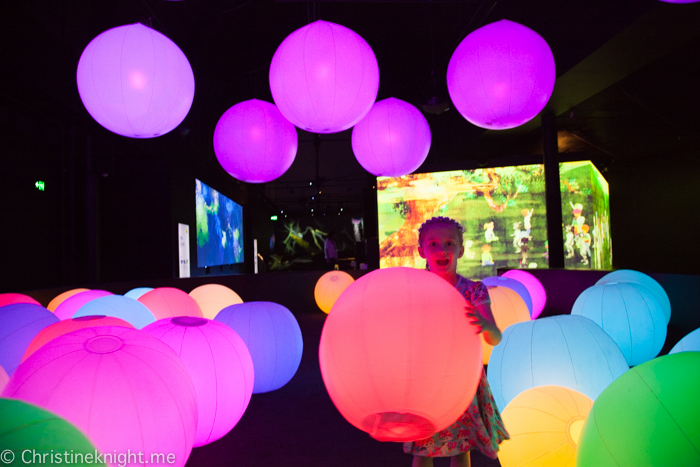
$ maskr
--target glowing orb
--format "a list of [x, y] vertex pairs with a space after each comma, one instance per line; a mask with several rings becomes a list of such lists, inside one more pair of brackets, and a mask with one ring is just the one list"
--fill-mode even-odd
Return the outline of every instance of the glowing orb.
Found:
[[179, 289], [168, 287], [159, 287], [139, 297], [138, 301], [145, 305], [151, 312], [157, 320], [171, 317], [184, 316], [203, 317], [201, 309], [195, 300], [186, 293]]
[[54, 314], [61, 320], [72, 318], [77, 311], [86, 304], [91, 301], [106, 296], [113, 295], [111, 292], [97, 289], [92, 289], [75, 294], [67, 298], [56, 307]]
[[125, 293], [124, 296], [130, 298], [137, 300], [143, 295], [148, 292], [149, 292], [154, 289], [150, 287], [138, 287], [133, 289], [132, 289]]
[[314, 289], [314, 296], [317, 306], [325, 313], [329, 313], [337, 299], [341, 294], [350, 284], [354, 282], [354, 278], [346, 272], [342, 271], [329, 271], [321, 276], [317, 282]]
[[595, 401], [583, 427], [575, 463], [580, 466], [614, 467], [621, 466], [700, 466], [700, 418], [697, 411], [700, 404], [700, 352], [682, 352], [657, 358], [633, 368], [621, 376], [602, 392]]
[[21, 303], [28, 303], [37, 305], [42, 306], [39, 302], [33, 298], [27, 295], [18, 293], [4, 293], [0, 295], [0, 307], [7, 305]]
[[48, 310], [54, 312], [57, 307], [64, 301], [68, 298], [81, 292], [87, 291], [90, 289], [82, 288], [76, 288], [64, 292], [58, 295], [51, 300], [47, 306]]
[[674, 346], [669, 353], [670, 354], [681, 352], [692, 351], [700, 351], [700, 327], [685, 336], [678, 342]]
[[372, 49], [362, 37], [345, 27], [334, 23], [318, 20], [299, 29], [287, 36], [277, 49], [272, 59], [269, 74], [270, 89], [275, 103], [284, 117], [296, 126], [313, 133], [336, 133], [354, 126], [369, 112], [377, 97], [379, 78], [378, 64]]
[[214, 133], [213, 142], [215, 155], [224, 170], [234, 178], [250, 183], [262, 183], [271, 181], [283, 175], [293, 163], [297, 152], [298, 140], [296, 129], [282, 114], [275, 105], [264, 101], [253, 99], [236, 104], [227, 110], [218, 121]]
[[75, 425], [104, 453], [142, 452], [145, 459], [151, 459], [152, 454], [164, 453], [173, 455], [173, 462], [169, 465], [184, 466], [192, 449], [197, 423], [197, 400], [195, 390], [187, 369], [175, 352], [165, 343], [143, 331], [117, 326], [100, 326], [78, 330], [59, 337], [47, 343], [21, 364], [3, 392], [3, 397], [24, 400], [57, 414]]
[[485, 285], [490, 286], [505, 287], [515, 291], [523, 300], [528, 308], [528, 312], [532, 318], [533, 309], [532, 300], [529, 292], [523, 283], [511, 278], [500, 276], [491, 276], [493, 277], [488, 277], [481, 280]]
[[576, 390], [595, 400], [606, 387], [629, 368], [619, 347], [603, 329], [588, 318], [576, 315], [560, 315], [513, 324], [505, 330], [500, 344], [493, 348], [487, 374], [494, 398], [499, 408], [503, 409], [514, 397], [526, 390], [537, 386], [556, 385]]
[[[516, 291], [506, 287], [492, 286], [488, 288], [488, 293], [491, 300], [491, 309], [498, 329], [502, 332], [509, 326], [516, 323], [530, 320], [530, 313], [524, 301]], [[493, 347], [485, 341], [483, 334], [479, 334], [482, 345], [482, 360], [485, 365], [488, 364]]]
[[194, 97], [194, 76], [188, 60], [176, 44], [161, 33], [139, 23], [112, 28], [98, 35], [87, 45], [80, 58], [77, 70], [77, 84], [80, 97], [87, 111], [103, 127], [119, 135], [136, 138], [153, 138], [169, 132], [179, 125], [188, 113]]
[[546, 41], [534, 31], [520, 24], [505, 19], [484, 26], [472, 32], [460, 43], [450, 59], [447, 71], [447, 85], [450, 96], [459, 113], [467, 120], [477, 126], [488, 129], [499, 130], [517, 127], [532, 119], [544, 108], [552, 93], [555, 80], [555, 65], [553, 55]]
[[254, 394], [269, 392], [280, 388], [289, 382], [295, 374], [300, 364], [303, 350], [303, 341], [300, 328], [293, 314], [284, 306], [271, 302], [247, 302], [226, 307], [216, 316], [215, 320], [228, 326], [236, 332], [244, 341], [250, 353], [252, 360], [255, 374], [253, 391]]
[[621, 283], [635, 283], [643, 286], [649, 290], [658, 301], [665, 316], [667, 325], [670, 320], [671, 314], [671, 305], [668, 296], [662, 286], [655, 280], [646, 274], [632, 270], [618, 270], [607, 274], [597, 281], [595, 285], [601, 285], [612, 282]]
[[562, 466], [575, 467], [575, 456], [582, 428], [593, 403], [589, 397], [577, 391], [559, 386], [540, 386], [525, 391], [514, 398], [502, 412], [502, 418], [511, 438], [500, 445], [498, 456], [501, 467], [558, 467]]
[[323, 327], [319, 349], [320, 367], [325, 386], [335, 406], [349, 423], [380, 441], [410, 441], [425, 438], [449, 426], [461, 416], [473, 399], [482, 370], [481, 345], [476, 329], [465, 316], [465, 298], [445, 280], [430, 272], [412, 268], [396, 267], [372, 271], [352, 283], [337, 300]]
[[528, 272], [521, 270], [510, 270], [505, 272], [502, 276], [507, 278], [516, 280], [522, 283], [527, 289], [531, 298], [533, 311], [531, 317], [534, 321], [541, 313], [545, 306], [547, 297], [546, 292], [542, 284], [535, 276]]
[[0, 364], [11, 377], [22, 360], [23, 354], [34, 337], [44, 328], [59, 321], [55, 315], [42, 306], [29, 303], [18, 303], [0, 307]]
[[108, 295], [91, 301], [79, 308], [73, 315], [74, 318], [102, 315], [121, 319], [129, 323], [137, 329], [141, 329], [147, 325], [156, 321], [156, 318], [147, 306], [135, 299], [117, 295]]
[[8, 382], [9, 380], [9, 376], [2, 366], [0, 366], [0, 393], [1, 393]]
[[214, 319], [217, 314], [223, 309], [229, 306], [236, 304], [243, 303], [241, 297], [233, 290], [223, 285], [217, 284], [205, 284], [190, 291], [189, 295], [197, 302], [201, 309], [204, 317], [208, 319]]
[[149, 325], [144, 330], [169, 345], [180, 357], [188, 370], [196, 390], [198, 403], [198, 423], [194, 443], [195, 448], [210, 443], [226, 435], [238, 422], [248, 406], [252, 393], [254, 381], [253, 362], [244, 342], [231, 328], [222, 323], [202, 318], [188, 317], [165, 318]]
[[427, 157], [431, 143], [431, 132], [427, 121], [421, 112], [414, 106], [404, 101], [394, 98], [389, 98], [375, 103], [369, 113], [352, 129], [352, 147], [354, 155], [362, 167], [373, 175], [396, 177], [406, 175], [413, 172], [420, 167]]

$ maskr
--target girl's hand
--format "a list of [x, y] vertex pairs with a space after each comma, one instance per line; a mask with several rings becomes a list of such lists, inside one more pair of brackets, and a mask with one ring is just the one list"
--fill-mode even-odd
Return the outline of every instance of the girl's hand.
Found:
[[467, 301], [467, 305], [465, 307], [466, 315], [469, 320], [470, 324], [474, 325], [478, 328], [478, 333], [484, 332], [485, 328], [489, 329], [491, 325], [471, 303]]
[[[488, 304], [482, 305], [486, 308], [483, 313], [479, 308], [475, 307], [468, 301], [465, 307], [466, 315], [469, 320], [469, 322], [477, 327], [478, 333], [483, 333], [485, 341], [491, 345], [497, 345], [501, 339], [501, 333], [496, 324]], [[490, 318], [486, 317], [486, 312]]]

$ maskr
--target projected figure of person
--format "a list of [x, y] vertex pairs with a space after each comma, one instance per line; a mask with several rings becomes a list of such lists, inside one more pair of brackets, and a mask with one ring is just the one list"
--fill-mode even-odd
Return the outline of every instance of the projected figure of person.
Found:
[[484, 266], [490, 266], [494, 265], [493, 258], [491, 254], [491, 246], [487, 244], [486, 244], [482, 246], [481, 265]]
[[529, 236], [531, 231], [532, 226], [531, 223], [531, 219], [534, 212], [534, 208], [528, 211], [527, 209], [523, 209], [521, 212], [524, 218], [523, 223], [524, 229], [526, 233], [526, 236]]
[[498, 241], [499, 238], [495, 235], [494, 230], [494, 226], [495, 228], [494, 222], [492, 221], [493, 222], [485, 223], [483, 227], [485, 231], [484, 236], [485, 234], [485, 241], [489, 243], [490, 243], [494, 241]]
[[[470, 467], [470, 450], [477, 449], [492, 459], [496, 459], [500, 443], [509, 437], [493, 397], [483, 369], [480, 381], [474, 398], [464, 414], [452, 425], [429, 438], [404, 443], [404, 452], [413, 455], [412, 467], [432, 467], [434, 457], [450, 457], [450, 467]], [[490, 306], [490, 298], [486, 286], [480, 282], [470, 280], [456, 273], [457, 261], [464, 255], [463, 237], [464, 229], [457, 221], [446, 217], [433, 217], [422, 224], [419, 230], [419, 255], [427, 261], [428, 269], [453, 285], [466, 299], [466, 318], [477, 327], [487, 343], [497, 345], [501, 340], [501, 333], [496, 325]]]
[[566, 234], [565, 241], [564, 245], [566, 250], [566, 258], [568, 259], [573, 258], [575, 253], [574, 250], [575, 243], [575, 239], [573, 231], [573, 226], [568, 225], [564, 228], [566, 229]]
[[581, 233], [577, 237], [577, 245], [579, 249], [579, 254], [582, 256], [581, 263], [588, 265], [590, 261], [589, 260], [591, 254], [590, 249], [591, 239], [591, 235], [587, 232], [589, 232], [589, 227], [586, 223], [581, 226]]

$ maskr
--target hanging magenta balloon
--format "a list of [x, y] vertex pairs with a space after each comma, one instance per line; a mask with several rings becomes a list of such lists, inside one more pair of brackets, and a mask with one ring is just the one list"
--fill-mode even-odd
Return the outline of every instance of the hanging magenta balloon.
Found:
[[552, 93], [555, 80], [555, 65], [553, 55], [546, 41], [534, 31], [520, 24], [505, 19], [482, 27], [468, 35], [459, 45], [451, 57], [447, 72], [448, 91], [456, 108], [465, 119], [477, 126], [488, 129], [500, 130], [517, 127], [532, 119], [544, 108]]
[[369, 112], [376, 99], [379, 81], [379, 72], [376, 58], [371, 48], [364, 39], [350, 29], [334, 23], [318, 20], [291, 33], [278, 47], [271, 62], [269, 77], [270, 87], [274, 101], [282, 114], [295, 126], [314, 133], [335, 133], [353, 127]]
[[194, 97], [194, 76], [187, 58], [177, 45], [164, 35], [139, 23], [112, 28], [100, 34], [91, 41], [82, 53], [77, 70], [77, 85], [81, 100], [89, 113], [100, 125], [119, 135], [136, 138], [147, 138], [156, 137], [169, 132], [179, 125], [188, 113]]
[[251, 183], [263, 183], [276, 179], [285, 173], [294, 161], [297, 152], [298, 140], [295, 127], [283, 116], [275, 105], [264, 101], [253, 99], [234, 105], [223, 114], [216, 125], [213, 141], [215, 154], [223, 169], [236, 179]]
[[356, 158], [362, 167], [373, 175], [394, 177], [406, 175], [415, 171], [426, 160], [431, 144], [431, 137], [430, 128], [426, 119], [416, 107], [404, 101], [394, 98], [388, 98], [374, 104], [371, 110], [354, 128], [352, 134], [352, 147]]

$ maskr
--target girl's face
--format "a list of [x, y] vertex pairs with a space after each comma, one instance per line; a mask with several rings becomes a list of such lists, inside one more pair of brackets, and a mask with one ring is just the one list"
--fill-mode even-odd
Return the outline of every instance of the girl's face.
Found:
[[420, 256], [426, 260], [431, 271], [439, 274], [452, 273], [456, 272], [457, 260], [463, 256], [464, 250], [459, 233], [456, 227], [451, 225], [441, 223], [437, 223], [425, 227], [421, 242], [418, 248]]

